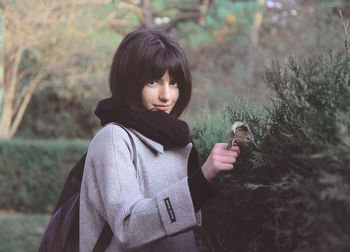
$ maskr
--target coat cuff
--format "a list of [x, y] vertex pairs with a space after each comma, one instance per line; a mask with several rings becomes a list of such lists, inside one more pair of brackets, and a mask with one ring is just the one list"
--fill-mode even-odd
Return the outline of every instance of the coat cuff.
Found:
[[208, 182], [204, 176], [202, 170], [198, 169], [192, 173], [188, 178], [189, 189], [191, 194], [192, 199], [195, 211], [197, 212], [209, 199], [213, 197], [217, 194], [217, 190], [213, 187], [213, 185]]
[[195, 214], [190, 192], [188, 186], [188, 182], [186, 177], [164, 190], [158, 193], [155, 197], [159, 211], [162, 223], [167, 234], [168, 235], [172, 235], [179, 232], [182, 232], [193, 227], [201, 224], [199, 219]]

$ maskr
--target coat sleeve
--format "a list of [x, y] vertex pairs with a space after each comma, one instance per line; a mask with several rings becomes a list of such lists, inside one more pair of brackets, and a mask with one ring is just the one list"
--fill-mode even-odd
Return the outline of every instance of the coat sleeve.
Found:
[[200, 224], [200, 214], [196, 214], [193, 205], [188, 185], [187, 177], [173, 184], [161, 191], [151, 198], [144, 198], [137, 180], [136, 170], [132, 162], [133, 149], [127, 134], [121, 127], [107, 126], [103, 133], [96, 137], [91, 150], [91, 155], [92, 165], [85, 171], [87, 175], [85, 179], [89, 180], [89, 187], [94, 187], [91, 192], [89, 199], [93, 206], [106, 220], [110, 225], [115, 236], [122, 246], [126, 248], [138, 248], [160, 239], [189, 229]]

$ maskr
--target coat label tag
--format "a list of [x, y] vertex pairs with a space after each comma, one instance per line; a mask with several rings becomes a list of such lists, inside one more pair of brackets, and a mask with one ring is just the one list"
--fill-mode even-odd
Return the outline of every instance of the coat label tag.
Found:
[[176, 220], [176, 219], [171, 203], [169, 198], [165, 198], [164, 200], [168, 213], [169, 217], [171, 221], [171, 223], [175, 222]]

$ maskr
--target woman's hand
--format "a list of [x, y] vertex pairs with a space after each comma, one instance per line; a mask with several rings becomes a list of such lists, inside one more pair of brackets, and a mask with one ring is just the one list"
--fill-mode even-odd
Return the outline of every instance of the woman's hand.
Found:
[[216, 176], [222, 171], [226, 171], [233, 170], [236, 159], [238, 157], [239, 151], [239, 147], [237, 146], [232, 146], [231, 150], [226, 150], [226, 148], [228, 144], [226, 143], [216, 143], [204, 164], [203, 163], [202, 170], [204, 176], [208, 181], [208, 182], [212, 183]]

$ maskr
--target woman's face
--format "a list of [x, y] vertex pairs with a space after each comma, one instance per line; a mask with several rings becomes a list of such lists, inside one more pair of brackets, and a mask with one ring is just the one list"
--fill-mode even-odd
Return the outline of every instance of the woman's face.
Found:
[[170, 78], [167, 71], [162, 78], [152, 83], [147, 83], [143, 88], [141, 94], [142, 99], [142, 103], [145, 108], [153, 111], [158, 110], [162, 110], [169, 114], [176, 103], [179, 97], [179, 91], [178, 84], [171, 82]]

